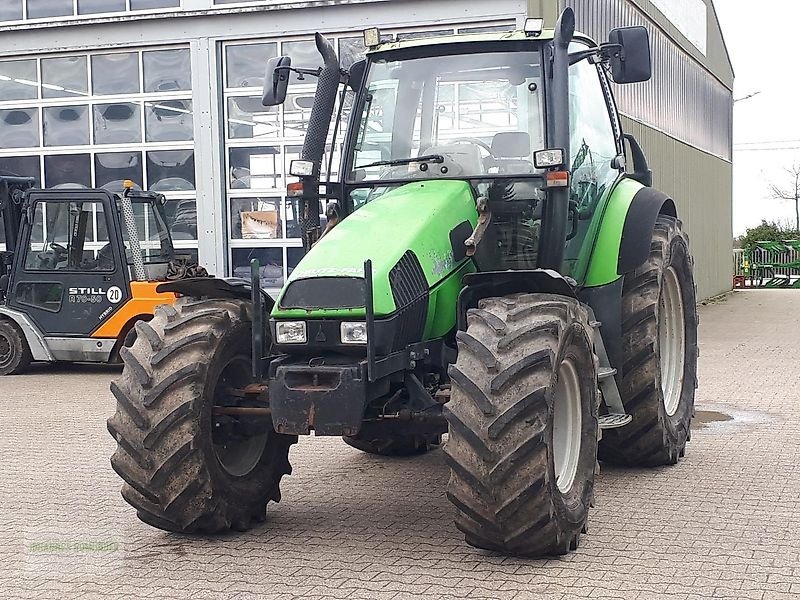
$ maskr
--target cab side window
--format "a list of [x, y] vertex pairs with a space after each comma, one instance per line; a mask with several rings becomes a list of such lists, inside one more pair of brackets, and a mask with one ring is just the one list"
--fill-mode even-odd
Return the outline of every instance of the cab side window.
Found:
[[619, 152], [605, 95], [603, 91], [597, 66], [584, 59], [570, 67], [570, 97], [571, 119], [570, 128], [571, 182], [570, 199], [577, 203], [579, 212], [584, 215], [593, 213], [595, 206], [604, 193], [613, 183], [619, 175], [620, 170], [614, 167], [613, 162]]
[[[600, 201], [610, 190], [621, 174], [621, 170], [615, 167], [615, 159], [620, 153], [618, 138], [612, 125], [611, 114], [601, 79], [603, 75], [597, 66], [585, 59], [572, 65], [569, 72], [570, 84], [570, 161], [570, 222], [568, 226], [569, 236], [566, 244], [564, 270], [567, 275], [580, 277], [576, 267], [587, 250], [587, 236], [592, 229], [593, 217]], [[575, 43], [571, 46], [570, 51], [585, 49], [584, 45]]]

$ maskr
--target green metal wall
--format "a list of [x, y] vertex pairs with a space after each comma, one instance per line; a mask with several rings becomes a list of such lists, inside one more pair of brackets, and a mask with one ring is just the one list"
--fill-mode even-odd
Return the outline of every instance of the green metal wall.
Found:
[[730, 258], [732, 251], [732, 167], [731, 163], [695, 148], [631, 119], [623, 117], [623, 128], [638, 139], [647, 153], [649, 163], [654, 172], [654, 186], [668, 194], [675, 200], [686, 230], [690, 237], [691, 248], [695, 261], [695, 276], [698, 289], [698, 298], [703, 299], [731, 290], [733, 272]]

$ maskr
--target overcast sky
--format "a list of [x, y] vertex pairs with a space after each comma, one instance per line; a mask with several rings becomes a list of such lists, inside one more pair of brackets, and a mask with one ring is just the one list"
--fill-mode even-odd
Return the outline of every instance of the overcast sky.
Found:
[[798, 24], [800, 20], [800, 2], [796, 0], [762, 0], [752, 4], [737, 0], [714, 0], [736, 76], [734, 98], [739, 99], [756, 92], [760, 92], [751, 98], [734, 103], [733, 204], [733, 229], [736, 236], [747, 227], [758, 224], [762, 219], [775, 220], [793, 225], [795, 218], [793, 203], [770, 198], [769, 183], [782, 185], [789, 182], [783, 169], [795, 163], [800, 164], [800, 77]]

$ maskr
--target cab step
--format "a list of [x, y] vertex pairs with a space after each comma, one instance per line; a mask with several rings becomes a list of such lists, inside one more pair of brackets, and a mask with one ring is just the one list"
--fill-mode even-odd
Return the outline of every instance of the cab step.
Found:
[[616, 369], [609, 367], [600, 367], [598, 370], [598, 380], [602, 380], [616, 375], [617, 371]]
[[628, 424], [632, 421], [632, 416], [627, 414], [609, 413], [611, 414], [600, 415], [598, 418], [598, 425], [601, 430], [613, 429], [622, 427]]

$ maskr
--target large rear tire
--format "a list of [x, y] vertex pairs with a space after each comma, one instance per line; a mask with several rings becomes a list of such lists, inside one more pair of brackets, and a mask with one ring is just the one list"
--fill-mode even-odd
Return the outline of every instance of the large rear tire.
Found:
[[213, 409], [218, 402], [230, 405], [230, 390], [244, 388], [250, 381], [251, 349], [251, 322], [249, 302], [222, 299], [202, 300], [182, 298], [172, 306], [159, 306], [152, 321], [136, 323], [137, 335], [132, 347], [120, 349], [125, 366], [121, 377], [110, 385], [117, 402], [116, 414], [107, 422], [109, 431], [119, 444], [110, 462], [123, 481], [122, 495], [145, 523], [168, 531], [216, 533], [230, 529], [243, 530], [265, 519], [267, 502], [280, 500], [279, 484], [283, 475], [291, 473], [287, 452], [297, 437], [277, 434], [267, 419], [257, 422], [216, 415]]
[[30, 349], [22, 331], [12, 322], [4, 318], [0, 318], [0, 376], [21, 374], [26, 370], [32, 361], [32, 357]]
[[694, 409], [694, 398], [697, 385], [697, 328], [696, 295], [693, 274], [693, 261], [689, 252], [688, 237], [682, 232], [681, 223], [673, 217], [663, 215], [658, 218], [654, 231], [649, 260], [634, 271], [625, 275], [622, 300], [623, 356], [620, 391], [626, 411], [634, 418], [630, 424], [622, 428], [605, 431], [599, 447], [600, 460], [631, 466], [654, 466], [675, 464], [684, 455]]
[[449, 437], [444, 449], [452, 471], [446, 494], [457, 509], [456, 523], [470, 545], [505, 553], [532, 556], [564, 554], [577, 548], [592, 502], [597, 443], [597, 373], [587, 312], [573, 299], [548, 294], [529, 294], [482, 300], [479, 308], [468, 312], [468, 330], [457, 334], [459, 350], [457, 362], [451, 368], [452, 396], [444, 411], [449, 424]]

